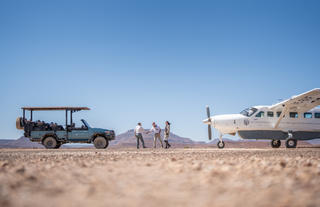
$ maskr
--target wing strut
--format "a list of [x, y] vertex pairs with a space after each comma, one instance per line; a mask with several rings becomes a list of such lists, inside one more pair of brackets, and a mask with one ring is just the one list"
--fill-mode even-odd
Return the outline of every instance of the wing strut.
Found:
[[279, 125], [281, 121], [285, 116], [286, 113], [288, 109], [289, 108], [285, 105], [280, 115], [278, 120], [277, 121], [274, 126], [274, 128], [278, 128]]

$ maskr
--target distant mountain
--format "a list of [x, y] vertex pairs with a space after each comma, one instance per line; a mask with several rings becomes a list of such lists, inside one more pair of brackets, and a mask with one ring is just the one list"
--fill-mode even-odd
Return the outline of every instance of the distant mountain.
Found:
[[[261, 140], [249, 139], [245, 140], [243, 139], [233, 140], [225, 138], [223, 140], [225, 143], [225, 147], [228, 148], [268, 148], [271, 146], [270, 142], [272, 141], [270, 140]], [[298, 141], [298, 147], [304, 146], [305, 147], [313, 145], [314, 144], [309, 142], [311, 141]], [[219, 140], [220, 139], [214, 139], [214, 140], [208, 143], [208, 145], [216, 145]], [[285, 142], [283, 139], [281, 142], [281, 147], [285, 147]]]
[[314, 145], [319, 145], [320, 143], [320, 139], [314, 139], [312, 140], [308, 140], [307, 142]]
[[[44, 149], [44, 146], [41, 144], [37, 142], [32, 142], [27, 138], [22, 136], [18, 139], [14, 140], [15, 139], [0, 139], [0, 148], [19, 148], [24, 149], [22, 148], [29, 149]], [[92, 145], [84, 144], [69, 144], [65, 145], [62, 145], [62, 148], [92, 148]]]
[[[223, 139], [223, 140], [225, 143], [225, 147], [228, 148], [235, 148], [233, 147], [240, 148], [263, 148], [270, 147], [270, 141], [266, 140], [246, 140], [240, 139], [234, 140], [226, 138]], [[216, 145], [219, 140], [220, 139], [215, 139], [210, 142], [207, 144], [216, 146]]]
[[[36, 142], [32, 142], [28, 139], [30, 138], [22, 137], [18, 138], [20, 139], [14, 140], [4, 139], [0, 140], [0, 148], [32, 148], [36, 149], [39, 148], [45, 148], [40, 144]], [[117, 135], [115, 140], [111, 141], [109, 145], [111, 147], [117, 148], [120, 147], [136, 147], [136, 139], [134, 135], [134, 130], [132, 129], [124, 133]], [[200, 146], [204, 146], [207, 144], [204, 142], [198, 142], [194, 141], [189, 138], [184, 138], [177, 135], [173, 133], [170, 133], [170, 136], [169, 141], [172, 146], [173, 147]], [[63, 148], [92, 148], [93, 146], [92, 145], [78, 144], [69, 144], [67, 145], [62, 145]], [[147, 134], [149, 135], [144, 135], [144, 137], [145, 143], [147, 147], [152, 147], [153, 145], [153, 135], [151, 134]], [[160, 146], [158, 142], [156, 146]], [[163, 134], [162, 132], [162, 136], [163, 138]]]
[[[124, 133], [122, 133], [116, 136], [116, 139], [110, 142], [110, 146], [113, 147], [135, 147], [136, 145], [136, 138], [134, 135], [134, 130], [132, 129]], [[192, 139], [188, 138], [181, 137], [173, 133], [170, 133], [169, 139], [169, 143], [174, 147], [201, 146], [207, 145], [206, 144], [205, 142], [193, 141]], [[152, 147], [153, 145], [153, 135], [151, 134], [143, 134], [143, 136], [145, 143], [147, 147]], [[161, 133], [162, 139], [163, 137], [163, 129]], [[159, 146], [159, 142], [157, 142], [157, 146]]]
[[34, 149], [40, 148], [44, 148], [43, 145], [40, 144], [36, 142], [31, 142], [28, 138], [24, 137], [20, 137], [20, 138], [15, 140], [11, 139], [1, 139], [0, 142], [0, 148], [36, 148]]
[[[181, 137], [173, 133], [170, 133], [169, 141], [172, 147], [212, 147], [216, 148], [216, 144], [218, 141], [218, 139], [214, 139], [208, 143], [199, 141], [193, 141], [192, 139], [188, 138]], [[225, 146], [227, 148], [270, 148], [270, 140], [233, 140], [224, 138]], [[29, 148], [40, 149], [44, 146], [36, 142], [31, 142], [27, 137], [21, 137], [17, 140], [9, 139], [0, 139], [0, 148]], [[124, 133], [117, 135], [115, 140], [111, 141], [109, 145], [112, 148], [132, 147], [136, 147], [136, 139], [134, 135], [134, 130], [132, 129]], [[316, 140], [302, 141], [298, 141], [298, 146], [303, 146], [320, 145], [320, 139], [314, 139]], [[64, 148], [93, 148], [93, 145], [89, 144], [68, 144], [61, 147]], [[153, 146], [153, 134], [144, 134], [145, 145], [149, 148]], [[283, 140], [281, 147], [286, 146]], [[157, 147], [159, 144], [157, 141]], [[163, 138], [163, 131], [162, 136]]]

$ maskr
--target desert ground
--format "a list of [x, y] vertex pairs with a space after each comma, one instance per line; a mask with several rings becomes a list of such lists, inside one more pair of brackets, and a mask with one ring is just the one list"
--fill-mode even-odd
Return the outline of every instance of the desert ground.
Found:
[[132, 149], [108, 149], [104, 150], [88, 149], [60, 149], [56, 150], [34, 149], [0, 149], [0, 206], [123, 206], [193, 206], [320, 206], [320, 148], [274, 149], [225, 149], [221, 150], [212, 148], [180, 149], [146, 149], [138, 150]]

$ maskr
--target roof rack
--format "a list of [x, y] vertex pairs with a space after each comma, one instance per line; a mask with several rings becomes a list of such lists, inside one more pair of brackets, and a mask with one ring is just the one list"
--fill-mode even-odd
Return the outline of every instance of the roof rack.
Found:
[[22, 107], [23, 110], [32, 111], [53, 111], [64, 110], [77, 111], [86, 110], [90, 110], [90, 108], [86, 107]]

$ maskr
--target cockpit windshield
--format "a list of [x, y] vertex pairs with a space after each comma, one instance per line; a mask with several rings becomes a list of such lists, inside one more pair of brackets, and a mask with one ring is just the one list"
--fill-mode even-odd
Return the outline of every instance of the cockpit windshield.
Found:
[[248, 108], [240, 112], [240, 114], [241, 114], [248, 117], [252, 116], [257, 110], [256, 108], [252, 107], [250, 108]]

